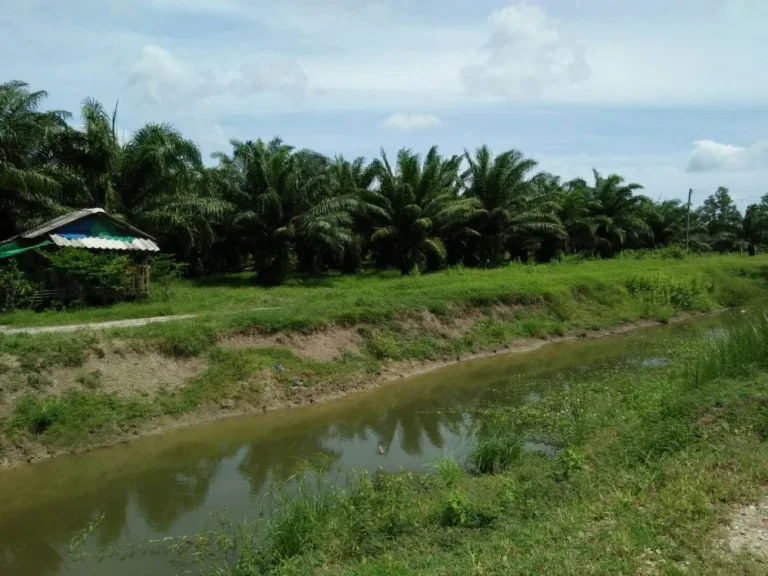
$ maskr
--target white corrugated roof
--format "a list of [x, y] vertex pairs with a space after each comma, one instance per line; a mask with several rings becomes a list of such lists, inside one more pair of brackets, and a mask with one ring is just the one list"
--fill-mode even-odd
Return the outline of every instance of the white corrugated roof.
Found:
[[66, 247], [96, 249], [138, 251], [144, 251], [159, 252], [160, 249], [156, 243], [151, 240], [145, 239], [137, 238], [130, 242], [119, 240], [109, 239], [94, 237], [89, 237], [74, 239], [69, 239], [57, 234], [51, 234], [50, 238], [57, 246]]

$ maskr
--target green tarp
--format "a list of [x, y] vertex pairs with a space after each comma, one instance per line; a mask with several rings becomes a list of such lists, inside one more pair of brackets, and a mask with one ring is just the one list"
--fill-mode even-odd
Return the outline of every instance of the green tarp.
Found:
[[17, 255], [39, 247], [52, 244], [51, 240], [46, 240], [38, 243], [24, 246], [17, 240], [9, 242], [0, 245], [0, 259], [16, 256]]

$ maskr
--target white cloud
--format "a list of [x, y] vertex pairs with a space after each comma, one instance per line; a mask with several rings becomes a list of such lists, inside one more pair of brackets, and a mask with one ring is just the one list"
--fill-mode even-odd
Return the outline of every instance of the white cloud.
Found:
[[589, 78], [590, 72], [583, 49], [571, 43], [563, 37], [542, 7], [523, 2], [508, 6], [491, 14], [489, 19], [490, 37], [481, 53], [480, 62], [465, 66], [461, 73], [468, 93], [505, 98], [537, 97], [546, 89], [555, 86], [567, 85]]
[[441, 125], [442, 121], [437, 117], [431, 114], [394, 113], [381, 122], [381, 126], [390, 130], [405, 132], [433, 128]]
[[301, 66], [293, 59], [277, 56], [269, 56], [255, 59], [241, 66], [238, 77], [229, 84], [236, 94], [244, 96], [267, 92], [274, 91], [286, 96], [303, 98], [308, 90], [307, 76]]
[[207, 99], [209, 105], [211, 100], [231, 102], [268, 94], [301, 98], [306, 94], [308, 84], [306, 75], [296, 60], [284, 56], [265, 54], [251, 56], [247, 61], [227, 66], [214, 66], [201, 61], [193, 65], [159, 46], [147, 45], [142, 48], [142, 55], [129, 76], [129, 84], [137, 88], [153, 103], [172, 103], [183, 99], [188, 107]]
[[687, 166], [687, 172], [736, 172], [740, 171], [764, 169], [768, 168], [768, 140], [762, 140], [748, 146], [740, 146], [708, 140], [700, 140], [693, 143], [694, 147]]
[[205, 83], [203, 77], [190, 65], [178, 58], [162, 47], [154, 45], [147, 45], [142, 48], [142, 54], [129, 77], [129, 84], [139, 87], [152, 102], [159, 103], [171, 100], [175, 95], [186, 94], [202, 89]]

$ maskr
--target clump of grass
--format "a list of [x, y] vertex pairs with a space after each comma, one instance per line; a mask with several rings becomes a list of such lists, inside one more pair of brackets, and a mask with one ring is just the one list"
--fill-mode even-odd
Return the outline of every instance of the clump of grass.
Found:
[[481, 474], [495, 474], [508, 470], [520, 456], [522, 449], [522, 441], [514, 434], [500, 432], [484, 438], [479, 439], [471, 455], [471, 460], [477, 472]]
[[103, 383], [103, 373], [99, 370], [95, 370], [88, 372], [84, 372], [78, 375], [76, 381], [85, 387], [91, 390], [94, 390], [101, 387]]
[[764, 313], [754, 318], [747, 319], [725, 329], [718, 336], [704, 343], [699, 353], [692, 363], [687, 367], [688, 379], [692, 385], [698, 386], [718, 378], [741, 376], [745, 375], [755, 368], [768, 366], [768, 316]]
[[42, 390], [51, 386], [53, 383], [50, 378], [43, 374], [37, 372], [33, 372], [27, 375], [27, 383], [29, 387], [35, 390]]
[[160, 338], [157, 343], [159, 351], [166, 356], [178, 358], [186, 358], [195, 357], [201, 355], [215, 344], [217, 337], [216, 331], [208, 326], [200, 326], [190, 330], [169, 330], [167, 334]]
[[275, 494], [275, 511], [268, 520], [265, 534], [268, 555], [278, 561], [290, 558], [310, 549], [312, 543], [317, 537], [316, 533], [339, 502], [337, 490], [326, 483], [322, 472], [310, 471], [305, 473], [299, 473], [296, 477], [295, 486], [287, 483], [280, 486]]
[[87, 438], [91, 434], [99, 433], [146, 417], [153, 412], [153, 406], [134, 401], [122, 400], [113, 396], [73, 390], [61, 397], [53, 398], [42, 398], [32, 395], [25, 396], [18, 400], [15, 410], [9, 420], [10, 433], [28, 432], [38, 437], [48, 444], [60, 444], [75, 445]]
[[488, 526], [493, 523], [495, 516], [491, 513], [482, 509], [474, 503], [463, 493], [457, 490], [452, 490], [446, 498], [441, 517], [441, 525], [447, 527], [479, 528]]
[[464, 474], [464, 471], [450, 453], [436, 459], [429, 467], [435, 472], [440, 484], [446, 487], [451, 487], [457, 484]]

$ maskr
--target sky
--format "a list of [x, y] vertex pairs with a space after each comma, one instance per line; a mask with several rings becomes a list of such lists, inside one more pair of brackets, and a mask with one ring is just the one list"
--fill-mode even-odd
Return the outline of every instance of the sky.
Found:
[[589, 177], [593, 167], [604, 173], [616, 172], [643, 185], [651, 198], [685, 198], [692, 187], [695, 205], [720, 186], [727, 186], [742, 209], [768, 191], [768, 21], [767, 0], [473, 0], [0, 0], [0, 81], [22, 80], [49, 93], [46, 106], [77, 112], [84, 97], [95, 97], [111, 109], [119, 98], [118, 125], [123, 138], [147, 122], [169, 122], [198, 144], [206, 157], [215, 150], [229, 151], [228, 140], [281, 137], [292, 145], [334, 155], [375, 157], [383, 147], [390, 155], [404, 145], [424, 154], [435, 143], [444, 154], [458, 154], [487, 143], [497, 153], [515, 147], [539, 162], [539, 168], [568, 178]]

